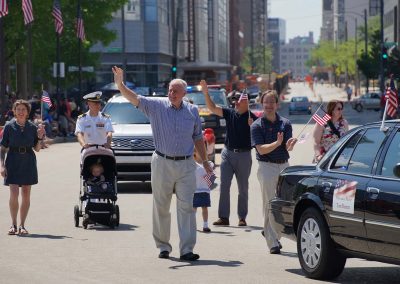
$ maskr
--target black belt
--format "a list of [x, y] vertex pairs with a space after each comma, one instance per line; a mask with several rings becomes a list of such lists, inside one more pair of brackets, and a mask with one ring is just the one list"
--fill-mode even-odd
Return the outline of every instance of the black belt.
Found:
[[156, 150], [155, 149], [155, 153], [162, 157], [167, 158], [165, 159], [176, 160], [186, 160], [192, 157], [192, 155], [184, 156], [169, 156], [162, 153]]
[[283, 164], [288, 162], [288, 160], [273, 160], [275, 161], [270, 160], [268, 161], [264, 161], [262, 162], [267, 162], [277, 164]]
[[22, 154], [28, 153], [32, 153], [33, 151], [31, 147], [10, 147], [9, 150], [10, 152], [14, 152]]
[[232, 148], [225, 146], [228, 150], [236, 153], [244, 152], [248, 152], [251, 151], [251, 148], [240, 148], [238, 149]]

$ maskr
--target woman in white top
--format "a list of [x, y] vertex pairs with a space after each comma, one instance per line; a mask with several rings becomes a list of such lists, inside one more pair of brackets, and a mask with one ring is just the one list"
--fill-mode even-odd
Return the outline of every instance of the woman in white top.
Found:
[[327, 112], [331, 117], [331, 118], [326, 125], [322, 126], [317, 123], [315, 125], [313, 133], [314, 147], [314, 157], [313, 162], [317, 162], [322, 159], [324, 155], [333, 145], [341, 137], [349, 130], [348, 122], [343, 116], [343, 109], [344, 105], [343, 102], [336, 100], [331, 100], [327, 106]]

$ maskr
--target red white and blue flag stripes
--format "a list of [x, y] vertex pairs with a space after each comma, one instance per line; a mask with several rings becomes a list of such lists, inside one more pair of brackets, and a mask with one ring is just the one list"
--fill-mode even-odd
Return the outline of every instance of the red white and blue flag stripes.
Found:
[[244, 93], [243, 92], [240, 96], [239, 100], [237, 101], [240, 102], [244, 100], [248, 100], [248, 94]]
[[53, 5], [52, 16], [53, 14], [55, 25], [55, 29], [56, 33], [60, 35], [62, 33], [63, 29], [63, 20], [62, 16], [60, 0], [54, 0]]
[[0, 0], [0, 17], [6, 16], [8, 13], [8, 9], [7, 0]]
[[33, 14], [33, 10], [31, 0], [22, 0], [22, 8], [24, 16], [24, 22], [26, 26], [34, 20]]
[[44, 89], [42, 92], [42, 94], [41, 101], [45, 103], [50, 107], [48, 108], [52, 107], [52, 103], [49, 95]]
[[316, 122], [318, 124], [322, 126], [324, 126], [331, 118], [332, 117], [321, 108], [319, 108], [314, 114], [312, 117]]
[[84, 24], [82, 16], [82, 12], [80, 8], [79, 8], [77, 12], [76, 32], [77, 37], [82, 41], [85, 41], [85, 33]]
[[216, 178], [215, 174], [212, 172], [213, 173], [208, 173], [204, 176], [204, 180], [205, 180], [209, 188], [212, 186]]
[[390, 85], [386, 91], [386, 100], [388, 100], [387, 107], [387, 115], [388, 115], [393, 118], [395, 118], [397, 113], [398, 103], [398, 99], [397, 90], [394, 84], [394, 80], [392, 75], [390, 82]]

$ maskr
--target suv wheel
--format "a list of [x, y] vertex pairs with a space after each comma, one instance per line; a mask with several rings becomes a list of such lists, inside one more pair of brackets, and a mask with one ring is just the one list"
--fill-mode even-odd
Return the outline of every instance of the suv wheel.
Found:
[[311, 207], [305, 210], [301, 216], [299, 226], [297, 230], [297, 251], [301, 266], [307, 277], [317, 279], [331, 279], [340, 275], [344, 268], [347, 259], [337, 252], [331, 239], [329, 231], [325, 221], [320, 213], [317, 209]]
[[360, 104], [358, 104], [355, 106], [355, 110], [358, 112], [362, 112], [363, 108], [364, 107]]

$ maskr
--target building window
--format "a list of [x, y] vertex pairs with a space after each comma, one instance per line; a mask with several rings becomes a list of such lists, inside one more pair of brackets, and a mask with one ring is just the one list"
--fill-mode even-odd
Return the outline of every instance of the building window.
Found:
[[130, 0], [126, 3], [125, 8], [125, 20], [140, 20], [141, 16], [141, 13], [140, 0]]
[[157, 11], [156, 0], [149, 0], [145, 1], [145, 20], [149, 22], [153, 22], [157, 21]]
[[168, 0], [158, 0], [159, 4], [159, 10], [158, 8], [159, 16], [159, 22], [164, 24], [168, 24]]

